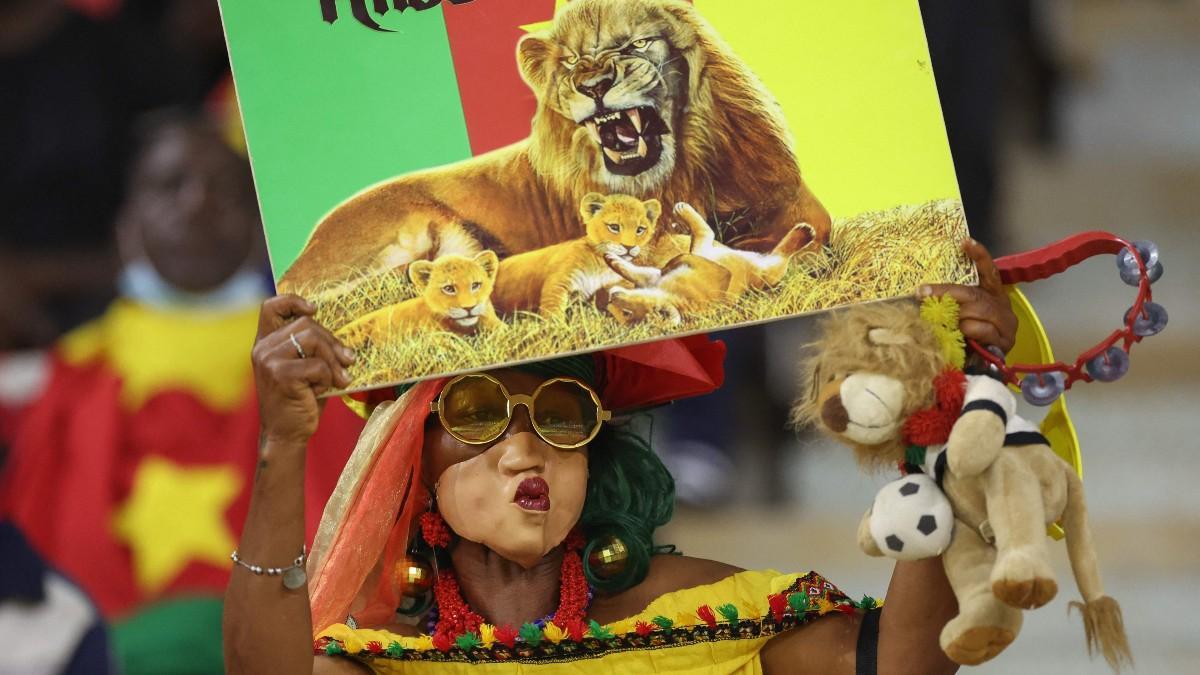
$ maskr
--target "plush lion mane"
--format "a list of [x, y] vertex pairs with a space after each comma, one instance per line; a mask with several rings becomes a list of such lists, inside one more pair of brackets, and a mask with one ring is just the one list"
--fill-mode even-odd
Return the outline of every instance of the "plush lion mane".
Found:
[[533, 167], [565, 201], [599, 188], [592, 174], [603, 159], [586, 131], [551, 107], [547, 99], [555, 77], [554, 66], [559, 56], [557, 41], [577, 30], [595, 31], [594, 25], [607, 12], [643, 13], [647, 24], [660, 25], [662, 34], [686, 62], [688, 78], [685, 98], [686, 112], [669, 121], [676, 140], [674, 167], [663, 186], [648, 186], [649, 192], [674, 200], [714, 194], [713, 176], [720, 176], [725, 194], [736, 194], [743, 206], [777, 200], [776, 185], [799, 183], [799, 170], [782, 109], [769, 92], [704, 18], [690, 4], [677, 0], [594, 0], [570, 3], [559, 13], [549, 34], [525, 36], [517, 47], [521, 73], [539, 101], [531, 129], [529, 157]]
[[[903, 384], [905, 391], [904, 418], [933, 403], [933, 379], [947, 367], [938, 342], [928, 324], [920, 317], [919, 306], [914, 300], [904, 299], [855, 306], [830, 313], [818, 323], [819, 339], [805, 346], [801, 379], [801, 396], [792, 408], [791, 423], [797, 429], [822, 425], [820, 391], [828, 381], [855, 373], [873, 373], [891, 376]], [[904, 457], [907, 447], [898, 436], [883, 444], [874, 446], [852, 445], [860, 465], [869, 469], [891, 468]], [[877, 344], [868, 339], [869, 331], [882, 328], [910, 337], [912, 342], [901, 344]]]

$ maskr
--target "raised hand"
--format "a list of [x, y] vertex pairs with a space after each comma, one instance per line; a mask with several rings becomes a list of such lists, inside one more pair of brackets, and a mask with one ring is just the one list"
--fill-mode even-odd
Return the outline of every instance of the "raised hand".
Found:
[[318, 396], [328, 390], [347, 386], [352, 380], [346, 368], [354, 362], [354, 353], [311, 317], [317, 308], [299, 296], [287, 294], [269, 299], [262, 304], [257, 337], [252, 353], [253, 368], [259, 401], [260, 422], [265, 440], [304, 444], [315, 432], [321, 408]]
[[979, 275], [979, 283], [976, 287], [953, 284], [927, 285], [918, 289], [918, 297], [924, 297], [948, 295], [959, 303], [959, 326], [964, 336], [986, 346], [995, 346], [1007, 353], [1015, 343], [1017, 328], [1017, 319], [1012, 310], [1011, 303], [992, 258], [985, 247], [973, 239], [966, 239], [962, 247], [963, 251], [976, 265]]

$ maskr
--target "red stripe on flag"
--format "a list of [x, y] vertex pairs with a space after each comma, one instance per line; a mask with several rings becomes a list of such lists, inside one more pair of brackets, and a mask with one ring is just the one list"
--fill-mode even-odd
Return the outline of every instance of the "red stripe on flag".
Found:
[[516, 44], [525, 32], [520, 26], [550, 20], [554, 14], [555, 0], [490, 0], [485, 3], [471, 3], [457, 6], [443, 2], [443, 12], [472, 152], [476, 155], [510, 144], [528, 136], [530, 132], [530, 123], [536, 108], [536, 97], [521, 78], [516, 62]]

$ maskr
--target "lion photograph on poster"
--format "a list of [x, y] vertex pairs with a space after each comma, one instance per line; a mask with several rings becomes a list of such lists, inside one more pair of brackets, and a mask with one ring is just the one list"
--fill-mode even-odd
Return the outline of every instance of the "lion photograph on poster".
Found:
[[365, 356], [358, 382], [396, 381], [805, 313], [851, 302], [900, 296], [929, 278], [969, 283], [975, 274], [956, 249], [967, 228], [958, 200], [942, 200], [834, 220], [807, 185], [782, 109], [763, 84], [692, 6], [680, 0], [575, 0], [562, 7], [547, 30], [524, 35], [515, 46], [518, 69], [538, 101], [528, 138], [454, 164], [417, 171], [370, 186], [335, 207], [317, 223], [299, 256], [279, 279], [279, 289], [314, 299], [321, 320]]

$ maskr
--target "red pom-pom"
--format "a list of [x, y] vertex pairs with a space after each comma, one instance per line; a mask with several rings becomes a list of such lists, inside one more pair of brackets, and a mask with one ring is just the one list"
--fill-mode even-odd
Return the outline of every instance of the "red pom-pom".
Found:
[[443, 548], [449, 546], [451, 539], [450, 531], [443, 518], [438, 513], [432, 512], [427, 512], [420, 517], [420, 525], [423, 537], [426, 543], [432, 547], [439, 548]]
[[934, 381], [934, 387], [938, 408], [957, 416], [961, 411], [965, 399], [966, 379], [965, 375], [961, 370], [953, 369], [948, 369], [937, 376]]
[[510, 625], [504, 625], [496, 628], [494, 634], [495, 640], [511, 649], [515, 647], [516, 638], [518, 637], [519, 631]]
[[848, 604], [837, 605], [836, 610], [842, 613], [847, 615], [852, 616], [856, 614], [856, 609], [852, 604]]
[[581, 619], [573, 619], [566, 622], [565, 629], [570, 640], [581, 643], [584, 638], [587, 628]]
[[707, 605], [702, 605], [697, 610], [697, 614], [710, 628], [715, 629], [716, 627], [716, 617], [711, 607]]
[[373, 654], [379, 654], [383, 652], [384, 648], [381, 642], [377, 641], [370, 641], [365, 645], [365, 649]]
[[947, 443], [951, 430], [961, 411], [965, 397], [966, 378], [960, 370], [946, 370], [934, 379], [935, 404], [912, 414], [905, 422], [903, 428], [903, 438], [907, 443], [925, 447]]
[[786, 594], [781, 593], [768, 596], [768, 600], [771, 613], [776, 622], [782, 622], [785, 613], [788, 607]]
[[448, 652], [454, 644], [448, 632], [438, 631], [432, 638], [432, 645], [438, 650], [442, 652]]
[[933, 446], [946, 442], [953, 424], [953, 420], [948, 420], [940, 411], [932, 409], [925, 409], [912, 414], [904, 424], [903, 433], [905, 440], [910, 444], [921, 446]]
[[649, 635], [654, 629], [654, 625], [638, 620], [635, 625], [635, 630], [638, 635], [644, 637]]

